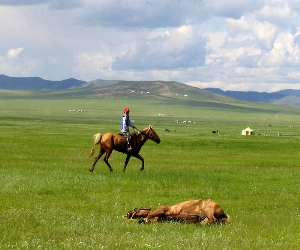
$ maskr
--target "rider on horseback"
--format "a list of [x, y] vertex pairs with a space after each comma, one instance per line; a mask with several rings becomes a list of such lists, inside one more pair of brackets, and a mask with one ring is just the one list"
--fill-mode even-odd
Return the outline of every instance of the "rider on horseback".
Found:
[[130, 145], [129, 140], [130, 142], [129, 126], [133, 128], [137, 128], [131, 123], [129, 116], [130, 109], [129, 108], [125, 108], [124, 110], [124, 114], [121, 121], [120, 128], [121, 131], [125, 137], [127, 142], [127, 151], [129, 151], [133, 148]]

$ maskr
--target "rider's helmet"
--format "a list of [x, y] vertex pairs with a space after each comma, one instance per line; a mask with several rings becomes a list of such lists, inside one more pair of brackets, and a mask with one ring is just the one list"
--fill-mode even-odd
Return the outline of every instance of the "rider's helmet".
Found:
[[130, 112], [130, 109], [126, 107], [125, 109], [124, 107], [124, 113]]

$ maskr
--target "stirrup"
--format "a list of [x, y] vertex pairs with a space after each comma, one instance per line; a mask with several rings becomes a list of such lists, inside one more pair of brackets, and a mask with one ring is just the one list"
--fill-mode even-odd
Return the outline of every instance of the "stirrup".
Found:
[[128, 145], [126, 150], [128, 151], [132, 150], [132, 147], [129, 145]]

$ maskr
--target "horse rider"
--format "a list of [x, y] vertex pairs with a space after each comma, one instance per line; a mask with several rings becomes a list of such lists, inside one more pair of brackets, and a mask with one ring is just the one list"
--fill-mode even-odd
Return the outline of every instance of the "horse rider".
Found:
[[130, 109], [128, 108], [124, 108], [124, 114], [121, 121], [120, 128], [121, 131], [125, 137], [127, 142], [127, 146], [126, 150], [129, 151], [132, 149], [131, 144], [130, 146], [130, 141], [129, 126], [133, 128], [137, 128], [131, 123], [129, 116]]

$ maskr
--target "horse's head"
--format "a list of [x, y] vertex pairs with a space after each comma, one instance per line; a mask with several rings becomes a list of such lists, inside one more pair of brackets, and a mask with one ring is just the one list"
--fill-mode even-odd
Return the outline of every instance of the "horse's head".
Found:
[[149, 127], [143, 130], [143, 132], [148, 138], [152, 140], [158, 144], [160, 143], [160, 139], [159, 137], [154, 130], [152, 125], [149, 125]]
[[130, 211], [127, 212], [126, 217], [129, 219], [143, 218], [147, 217], [150, 212], [152, 208], [152, 206], [148, 207], [150, 208], [141, 208], [139, 209], [135, 208], [134, 210]]

